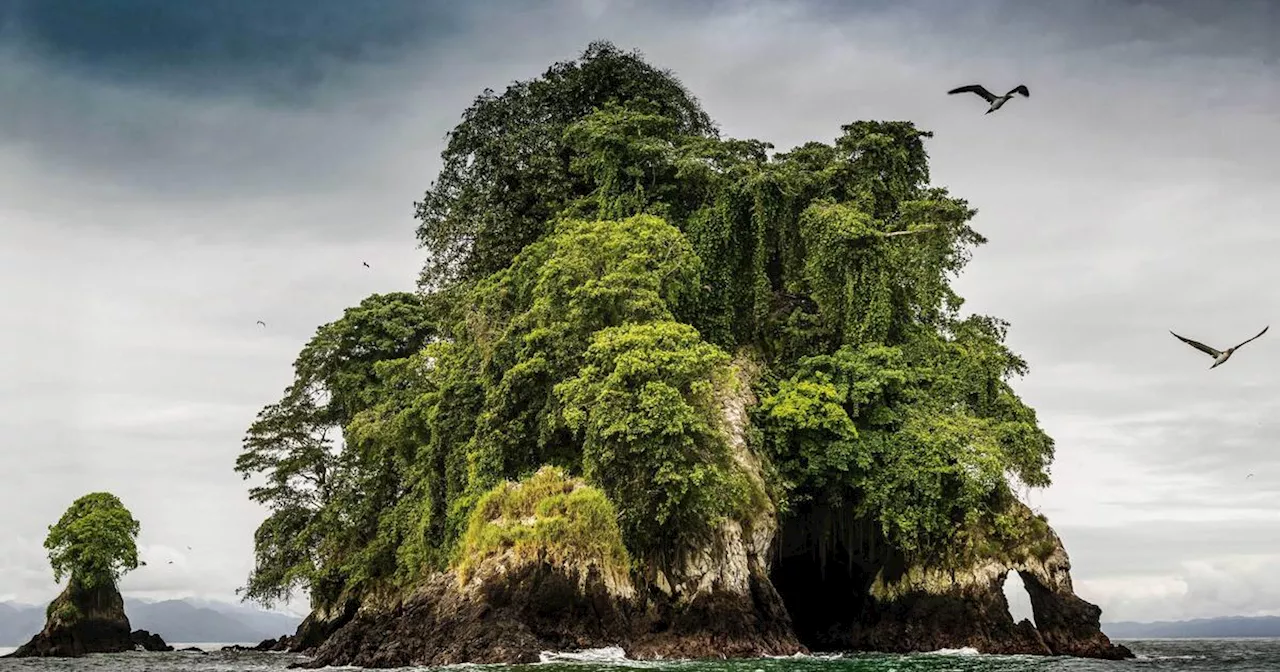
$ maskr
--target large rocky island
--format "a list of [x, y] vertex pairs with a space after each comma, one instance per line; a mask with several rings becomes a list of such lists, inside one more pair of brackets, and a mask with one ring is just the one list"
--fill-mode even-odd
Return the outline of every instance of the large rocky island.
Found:
[[[971, 646], [983, 652], [1123, 658], [1132, 655], [1100, 632], [1098, 608], [1074, 595], [1067, 552], [1047, 522], [1016, 499], [1013, 484], [1046, 487], [1055, 445], [1009, 384], [1027, 365], [1003, 343], [1007, 324], [988, 316], [964, 315], [950, 281], [985, 239], [968, 225], [977, 212], [930, 182], [924, 132], [905, 121], [848, 123], [837, 139], [775, 154], [768, 142], [726, 139], [675, 77], [605, 42], [531, 80], [479, 96], [450, 136], [439, 177], [418, 204], [419, 240], [430, 254], [418, 291], [373, 295], [320, 329], [295, 360], [295, 381], [251, 425], [236, 470], [262, 480], [249, 494], [272, 511], [254, 535], [256, 560], [244, 596], [269, 605], [304, 589], [315, 609], [294, 635], [262, 646], [311, 654], [304, 666], [355, 665], [374, 667], [536, 661], [540, 651], [620, 646], [633, 658], [747, 657], [844, 650], [904, 652]], [[1002, 587], [1009, 573], [1018, 572], [1030, 596], [1036, 624], [1012, 621]]]

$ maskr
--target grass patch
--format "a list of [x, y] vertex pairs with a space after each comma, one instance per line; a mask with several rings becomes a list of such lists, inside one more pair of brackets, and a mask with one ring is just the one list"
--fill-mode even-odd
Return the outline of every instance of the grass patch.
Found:
[[545, 467], [520, 482], [503, 482], [481, 497], [471, 514], [456, 568], [461, 582], [466, 583], [483, 559], [510, 551], [523, 558], [539, 557], [579, 570], [590, 564], [598, 564], [608, 579], [625, 580], [629, 573], [630, 559], [624, 546], [615, 508], [602, 491], [570, 477], [560, 468]]

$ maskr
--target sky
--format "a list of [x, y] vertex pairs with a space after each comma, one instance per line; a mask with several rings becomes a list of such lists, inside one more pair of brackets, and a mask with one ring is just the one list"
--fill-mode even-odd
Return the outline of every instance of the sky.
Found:
[[[1026, 495], [1067, 544], [1077, 593], [1102, 607], [1104, 621], [1280, 614], [1280, 455], [1273, 438], [1280, 423], [1280, 331], [1249, 344], [1224, 367], [1174, 339], [1170, 330], [1223, 349], [1280, 320], [1280, 237], [1269, 195], [1280, 179], [1279, 7], [1269, 2], [930, 0], [856, 2], [555, 0], [532, 2], [306, 1], [175, 3], [164, 0], [0, 0], [0, 424], [1, 506], [0, 601], [45, 602], [57, 591], [41, 544], [49, 526], [80, 494], [103, 489], [117, 494], [141, 522], [140, 552], [149, 565], [124, 577], [121, 590], [139, 598], [195, 597], [231, 600], [252, 566], [252, 531], [265, 515], [232, 467], [247, 425], [289, 383], [293, 358], [315, 329], [371, 293], [412, 289], [425, 256], [414, 241], [413, 206], [436, 175], [445, 134], [480, 90], [535, 76], [553, 62], [576, 57], [591, 39], [608, 39], [676, 72], [728, 136], [765, 139], [782, 149], [840, 135], [839, 125], [861, 119], [907, 119], [930, 131], [932, 178], [980, 210], [972, 225], [989, 238], [956, 284], [969, 310], [1009, 320], [1011, 345], [1032, 368], [1015, 386], [1058, 445], [1052, 487]], [[977, 96], [944, 93], [969, 82], [1003, 91], [1024, 82], [1032, 92], [989, 116]]]

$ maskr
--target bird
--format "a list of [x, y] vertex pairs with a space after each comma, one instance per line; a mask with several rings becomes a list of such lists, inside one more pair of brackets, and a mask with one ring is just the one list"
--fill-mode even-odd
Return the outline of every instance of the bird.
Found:
[[989, 108], [985, 114], [988, 114], [999, 109], [1017, 93], [1029, 98], [1029, 89], [1024, 85], [1019, 85], [1010, 90], [1002, 96], [997, 96], [993, 94], [981, 85], [974, 84], [960, 87], [948, 91], [949, 95], [966, 92], [970, 92], [980, 96], [990, 104]]
[[265, 328], [266, 327], [266, 323], [260, 320], [259, 320], [255, 323]]
[[175, 563], [171, 560], [166, 563], [168, 564], [173, 564]]
[[367, 268], [371, 268], [371, 266], [366, 262], [362, 261], [363, 266]]
[[1169, 332], [1183, 342], [1215, 358], [1214, 364], [1209, 368], [1212, 369], [1226, 362], [1232, 355], [1239, 348], [1266, 333], [1269, 328], [1269, 325], [1255, 336], [1242, 342], [1237, 345], [1222, 351], [1216, 349], [1193, 340], [1183, 337], [1171, 331]]
[[1253, 473], [1249, 473], [1246, 477], [1246, 480], [1252, 477], [1253, 475]]

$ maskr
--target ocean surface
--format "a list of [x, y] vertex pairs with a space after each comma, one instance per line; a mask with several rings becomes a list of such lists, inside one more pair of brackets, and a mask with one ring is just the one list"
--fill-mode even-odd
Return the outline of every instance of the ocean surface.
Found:
[[[542, 663], [521, 667], [539, 672], [674, 672], [1016, 672], [1028, 671], [1067, 672], [1180, 672], [1184, 671], [1241, 672], [1280, 672], [1280, 639], [1181, 640], [1120, 640], [1139, 656], [1135, 660], [1109, 661], [1021, 656], [987, 656], [964, 650], [911, 655], [860, 654], [845, 656], [819, 656], [707, 662], [641, 662], [622, 659], [618, 650], [604, 650], [574, 654], [544, 654]], [[175, 644], [175, 647], [198, 646], [210, 651], [207, 655], [182, 652], [156, 653], [100, 654], [77, 659], [0, 659], [0, 672], [36, 671], [231, 672], [284, 669], [290, 662], [303, 659], [295, 654], [218, 651], [218, 644]], [[460, 665], [440, 670], [500, 669], [517, 666], [490, 666]], [[0, 655], [13, 650], [0, 647]]]

